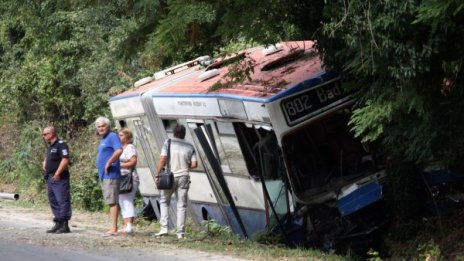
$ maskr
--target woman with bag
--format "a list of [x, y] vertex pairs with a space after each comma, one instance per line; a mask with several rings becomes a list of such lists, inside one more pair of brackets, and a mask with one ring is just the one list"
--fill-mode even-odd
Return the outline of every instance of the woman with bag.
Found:
[[135, 211], [134, 202], [136, 193], [139, 183], [139, 178], [135, 169], [137, 162], [137, 156], [135, 147], [133, 144], [133, 136], [131, 131], [126, 128], [122, 128], [118, 133], [119, 138], [123, 147], [123, 151], [120, 157], [121, 171], [121, 186], [119, 198], [119, 203], [123, 220], [123, 228], [122, 232], [128, 233], [132, 233], [133, 229], [132, 225], [135, 218]]

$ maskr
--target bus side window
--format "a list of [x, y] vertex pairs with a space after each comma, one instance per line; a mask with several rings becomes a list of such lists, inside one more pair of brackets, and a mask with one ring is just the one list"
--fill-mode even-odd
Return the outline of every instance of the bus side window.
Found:
[[259, 170], [263, 176], [266, 180], [270, 179], [274, 180], [279, 178], [279, 172], [282, 162], [281, 154], [275, 136], [272, 132], [267, 132], [263, 137], [255, 146], [255, 154], [258, 159], [259, 157]]
[[238, 142], [240, 146], [246, 166], [248, 170], [250, 176], [251, 176], [255, 179], [259, 179], [259, 155], [257, 152], [258, 147], [256, 147], [258, 143], [259, 139], [256, 131], [252, 125], [248, 126], [243, 123], [234, 123], [234, 129], [236, 133]]
[[126, 121], [124, 120], [120, 120], [118, 121], [120, 128], [124, 128], [127, 127]]
[[248, 176], [249, 172], [247, 168], [248, 164], [238, 137], [239, 133], [236, 133], [235, 126], [234, 128], [235, 123], [225, 122], [215, 122], [215, 132], [216, 138], [216, 144], [221, 166], [224, 173], [230, 173], [238, 175]]
[[177, 124], [177, 120], [173, 119], [164, 119], [162, 120], [164, 127], [164, 128], [169, 138], [172, 138], [173, 136], [173, 132], [174, 128]]

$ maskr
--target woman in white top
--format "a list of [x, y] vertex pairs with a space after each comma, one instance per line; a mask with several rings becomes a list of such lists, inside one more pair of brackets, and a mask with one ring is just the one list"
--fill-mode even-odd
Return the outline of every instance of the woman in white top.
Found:
[[131, 131], [126, 128], [122, 128], [118, 133], [119, 138], [123, 146], [123, 152], [120, 157], [121, 175], [133, 175], [132, 182], [133, 180], [133, 187], [131, 192], [119, 195], [119, 204], [121, 209], [121, 213], [123, 218], [123, 232], [132, 233], [133, 229], [132, 225], [134, 221], [135, 217], [135, 210], [134, 203], [136, 191], [138, 187], [139, 183], [139, 178], [136, 171], [132, 171], [135, 167], [137, 163], [137, 156], [135, 146], [131, 143], [133, 143], [133, 136]]

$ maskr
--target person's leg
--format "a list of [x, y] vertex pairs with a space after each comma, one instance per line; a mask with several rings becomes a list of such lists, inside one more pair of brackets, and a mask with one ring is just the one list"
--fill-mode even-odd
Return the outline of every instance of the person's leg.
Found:
[[177, 205], [177, 237], [179, 238], [183, 238], [185, 233], [185, 226], [186, 214], [187, 200], [189, 185], [189, 176], [182, 176], [181, 178], [180, 176], [178, 183], [178, 187], [176, 191]]
[[101, 179], [101, 184], [103, 195], [105, 202], [105, 203], [109, 205], [110, 216], [111, 222], [111, 227], [107, 233], [108, 234], [116, 234], [117, 232], [117, 225], [119, 210], [119, 180], [109, 179], [103, 179], [102, 181]]
[[54, 182], [53, 187], [54, 185], [54, 191], [55, 195], [59, 208], [59, 213], [57, 217], [61, 222], [60, 228], [55, 233], [69, 233], [70, 231], [68, 224], [72, 214], [71, 205], [70, 190], [69, 179], [65, 178]]
[[56, 198], [55, 187], [55, 182], [49, 176], [47, 183], [48, 187], [47, 192], [50, 205], [54, 218], [53, 220], [57, 222], [59, 222], [60, 211], [60, 207], [58, 202]]
[[168, 233], [168, 213], [170, 204], [171, 196], [173, 191], [171, 190], [160, 190], [160, 216], [161, 214], [160, 221], [160, 232], [156, 234], [159, 235], [163, 235]]
[[135, 193], [130, 192], [130, 193], [123, 194], [119, 195], [119, 202], [121, 210], [121, 214], [123, 218], [123, 222], [124, 226], [123, 231], [129, 233], [133, 232], [132, 224], [135, 216], [135, 209], [134, 205]]
[[56, 199], [52, 183], [53, 182], [50, 177], [47, 180], [47, 193], [49, 201], [49, 202], [53, 215], [54, 226], [46, 231], [48, 233], [54, 233], [58, 230], [61, 225], [61, 220], [58, 219], [59, 213], [59, 205]]
[[127, 197], [126, 195], [128, 194], [120, 194], [119, 197], [119, 203], [121, 215], [123, 219], [123, 226], [122, 230], [124, 231], [127, 225], [127, 211], [126, 207]]
[[124, 226], [122, 230], [123, 232], [128, 233], [132, 233], [133, 231], [132, 222], [130, 217], [128, 218], [123, 218], [123, 222]]
[[109, 205], [110, 209], [111, 227], [110, 231], [107, 232], [112, 233], [117, 233], [118, 229], [118, 228], [117, 224], [118, 220], [119, 209], [117, 204], [111, 204]]
[[129, 197], [127, 204], [128, 202], [127, 209], [127, 218], [126, 223], [127, 221], [127, 227], [126, 232], [129, 233], [133, 232], [133, 224], [136, 214], [135, 205], [134, 205], [136, 193], [136, 187], [134, 184], [133, 187], [132, 192], [128, 193], [128, 199]]

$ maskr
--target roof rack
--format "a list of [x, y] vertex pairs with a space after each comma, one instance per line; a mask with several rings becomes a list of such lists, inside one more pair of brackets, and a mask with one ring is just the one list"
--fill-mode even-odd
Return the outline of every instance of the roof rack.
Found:
[[153, 78], [157, 80], [165, 77], [182, 71], [199, 64], [206, 66], [210, 64], [212, 60], [210, 56], [202, 56], [193, 60], [180, 64], [174, 66], [155, 73], [153, 74]]

